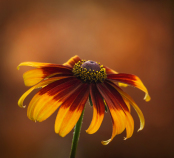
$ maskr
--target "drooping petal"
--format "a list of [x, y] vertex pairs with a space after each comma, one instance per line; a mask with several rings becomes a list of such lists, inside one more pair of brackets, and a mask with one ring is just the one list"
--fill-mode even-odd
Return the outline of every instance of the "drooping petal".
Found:
[[136, 111], [139, 117], [140, 121], [140, 127], [138, 131], [142, 130], [144, 128], [145, 122], [144, 116], [141, 110], [140, 109], [131, 97], [120, 88], [116, 86], [115, 87], [117, 90], [122, 96], [122, 97], [130, 103]]
[[81, 81], [80, 81], [74, 77], [75, 78], [68, 78], [57, 81], [48, 85], [39, 91], [33, 98], [28, 106], [27, 115], [29, 118], [29, 119], [41, 122], [42, 121], [49, 117], [61, 104], [61, 99], [72, 92]]
[[89, 85], [86, 83], [85, 83], [77, 89], [74, 93], [67, 98], [66, 99], [62, 104], [58, 112], [55, 123], [55, 132], [58, 133], [59, 133], [59, 135], [63, 137], [69, 133], [75, 125], [80, 117], [83, 110], [86, 102], [88, 98], [89, 94]]
[[129, 138], [133, 135], [134, 129], [134, 121], [130, 113], [126, 111], [126, 113], [125, 111], [127, 119], [126, 128], [126, 137], [123, 139], [125, 140]]
[[65, 78], [67, 78], [67, 76], [63, 76], [59, 77], [56, 77], [45, 80], [44, 80], [40, 82], [36, 85], [32, 87], [22, 95], [18, 101], [18, 103], [19, 107], [25, 108], [24, 107], [26, 106], [23, 106], [23, 102], [24, 100], [33, 90], [41, 87], [49, 84], [58, 80]]
[[71, 58], [65, 63], [62, 65], [68, 66], [72, 68], [73, 68], [73, 67], [75, 64], [76, 63], [79, 61], [80, 61], [82, 60], [78, 57], [80, 56], [75, 55], [75, 56]]
[[107, 104], [111, 115], [113, 126], [113, 128], [112, 135], [110, 139], [106, 141], [102, 141], [102, 144], [105, 145], [106, 145], [111, 142], [114, 137], [118, 134], [122, 133], [126, 126], [126, 118], [125, 114], [122, 109], [119, 105], [115, 99], [113, 95], [108, 89], [105, 85], [101, 84], [97, 84], [98, 89], [102, 96], [105, 100]]
[[110, 91], [111, 93], [112, 91], [113, 96], [111, 96], [111, 99], [116, 101], [122, 109], [124, 112], [126, 116], [126, 125], [127, 137], [124, 139], [130, 138], [132, 136], [134, 129], [134, 121], [130, 113], [130, 112], [129, 108], [131, 107], [128, 107], [121, 95], [116, 89], [115, 86], [118, 86], [116, 85], [115, 84], [111, 82], [106, 80], [105, 83], [105, 84]]
[[111, 74], [107, 76], [107, 80], [108, 79], [114, 80], [118, 82], [123, 82], [123, 83], [131, 85], [136, 87], [145, 92], [146, 94], [144, 98], [144, 100], [149, 101], [150, 101], [150, 97], [148, 93], [148, 91], [142, 82], [139, 78], [140, 77], [134, 76], [136, 75], [128, 74], [121, 73], [117, 74]]
[[86, 131], [88, 134], [92, 134], [96, 132], [99, 128], [100, 127], [104, 117], [105, 107], [102, 96], [100, 94], [96, 86], [96, 84], [91, 84], [90, 87], [90, 94], [93, 106], [93, 117], [91, 123], [89, 127]]

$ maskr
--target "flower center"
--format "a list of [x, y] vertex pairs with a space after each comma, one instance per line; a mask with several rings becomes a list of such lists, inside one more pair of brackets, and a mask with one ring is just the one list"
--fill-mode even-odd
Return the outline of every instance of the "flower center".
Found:
[[104, 66], [99, 64], [99, 63], [89, 60], [87, 61], [83, 60], [78, 62], [74, 65], [73, 69], [72, 73], [73, 72], [75, 76], [79, 78], [85, 82], [103, 82], [106, 78], [106, 73], [105, 68], [102, 67]]
[[96, 71], [100, 71], [100, 69], [101, 69], [99, 64], [93, 61], [88, 61], [84, 62], [81, 66], [82, 68], [86, 68], [87, 70], [87, 71], [91, 70], [94, 71], [92, 70]]

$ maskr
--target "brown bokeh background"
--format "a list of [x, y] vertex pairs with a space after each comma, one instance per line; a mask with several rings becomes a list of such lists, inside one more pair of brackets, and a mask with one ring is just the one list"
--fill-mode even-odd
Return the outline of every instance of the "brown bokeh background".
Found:
[[[103, 146], [100, 141], [110, 139], [112, 128], [111, 119], [108, 112], [106, 114], [100, 130], [91, 136], [85, 132], [88, 127], [92, 118], [92, 108], [88, 105], [86, 106], [83, 124], [77, 152], [77, 158], [137, 158], [174, 158], [174, 107], [173, 103], [174, 81], [173, 68], [174, 70], [173, 23], [172, 1], [164, 0], [131, 0], [119, 1], [109, 0], [93, 1], [41, 0], [0, 0], [0, 72], [1, 76], [0, 81], [0, 158], [67, 158], [69, 155], [73, 131], [63, 138], [54, 133], [54, 122], [56, 113], [42, 123], [36, 123], [29, 120], [26, 115], [26, 109], [22, 109], [17, 106], [17, 102], [19, 98], [28, 88], [23, 85], [22, 74], [30, 68], [22, 67], [19, 72], [15, 69], [20, 62], [29, 61], [48, 62], [62, 64], [71, 57], [78, 54], [82, 59], [97, 61], [114, 69], [119, 72], [130, 73], [135, 74], [140, 77], [148, 89], [152, 99], [149, 103], [143, 100], [144, 94], [135, 88], [129, 87], [124, 89], [131, 95], [142, 110], [146, 120], [145, 128], [141, 132], [137, 132], [139, 125], [139, 120], [136, 113], [132, 108], [132, 114], [135, 120], [135, 131], [132, 137], [124, 142], [123, 138], [126, 134], [125, 132], [116, 136], [112, 142], [107, 146]], [[35, 92], [34, 91], [25, 101], [26, 106]]]

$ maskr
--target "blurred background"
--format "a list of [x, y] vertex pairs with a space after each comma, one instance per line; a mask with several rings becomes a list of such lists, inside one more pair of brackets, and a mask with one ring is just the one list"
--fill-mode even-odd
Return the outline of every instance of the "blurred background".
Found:
[[[20, 97], [29, 87], [24, 87], [22, 74], [30, 68], [22, 67], [18, 72], [16, 68], [19, 63], [25, 61], [30, 61], [47, 62], [61, 64], [65, 62], [71, 57], [78, 54], [82, 59], [97, 61], [119, 72], [135, 74], [140, 77], [147, 88], [152, 99], [150, 102], [143, 101], [144, 93], [135, 88], [129, 87], [123, 89], [132, 96], [143, 112], [146, 120], [145, 128], [141, 131], [137, 132], [139, 125], [139, 119], [133, 108], [132, 113], [135, 123], [135, 131], [132, 137], [125, 141], [123, 139], [126, 134], [125, 130], [122, 134], [116, 136], [112, 142], [107, 146], [103, 146], [100, 141], [110, 139], [112, 129], [112, 125], [109, 113], [106, 113], [101, 127], [94, 135], [89, 135], [85, 131], [90, 124], [92, 117], [92, 109], [88, 104], [86, 107], [77, 154], [77, 158], [138, 158], [174, 158], [174, 107], [173, 103], [174, 91], [174, 77], [173, 73], [174, 65], [173, 11], [173, 2], [168, 0], [130, 0], [119, 1], [113, 0], [108, 0], [94, 1], [89, 0], [79, 1], [57, 0], [0, 0], [0, 72], [1, 76], [0, 81], [0, 158], [65, 158], [69, 157], [70, 150], [73, 131], [63, 138], [54, 133], [54, 122], [56, 117], [56, 113], [42, 123], [36, 123], [29, 120], [26, 114], [27, 109], [22, 109], [18, 107], [17, 102]], [[32, 97], [37, 91], [28, 96], [24, 103], [27, 105]]]

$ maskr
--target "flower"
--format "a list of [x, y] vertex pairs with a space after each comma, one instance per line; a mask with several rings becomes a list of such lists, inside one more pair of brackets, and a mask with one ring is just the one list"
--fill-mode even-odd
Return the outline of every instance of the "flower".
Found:
[[134, 121], [130, 113], [130, 105], [132, 105], [138, 114], [140, 121], [140, 130], [144, 129], [145, 120], [142, 112], [132, 98], [119, 87], [124, 86], [131, 85], [145, 92], [145, 100], [149, 102], [150, 97], [146, 88], [138, 77], [131, 74], [119, 73], [97, 62], [81, 60], [78, 56], [74, 56], [62, 65], [48, 63], [30, 62], [23, 62], [18, 65], [18, 70], [20, 66], [30, 66], [35, 68], [24, 73], [23, 78], [26, 86], [33, 86], [22, 95], [18, 102], [19, 106], [24, 108], [23, 103], [24, 100], [34, 89], [41, 88], [34, 96], [30, 102], [27, 111], [28, 118], [32, 120], [41, 122], [45, 120], [59, 108], [55, 123], [55, 132], [64, 137], [71, 131], [79, 119], [89, 97], [90, 102], [93, 107], [93, 117], [90, 126], [86, 131], [89, 135], [95, 133], [99, 128], [104, 118], [105, 108], [107, 108], [111, 115], [113, 127], [111, 139], [102, 142], [102, 144], [106, 145], [111, 142], [116, 135], [122, 133], [126, 129], [126, 139], [132, 136], [134, 129]]

